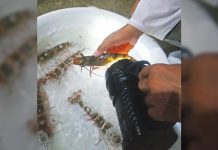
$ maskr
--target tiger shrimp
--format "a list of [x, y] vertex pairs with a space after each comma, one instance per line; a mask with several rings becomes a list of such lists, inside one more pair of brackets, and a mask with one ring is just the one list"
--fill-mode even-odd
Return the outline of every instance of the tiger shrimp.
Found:
[[29, 39], [24, 43], [16, 50], [5, 59], [0, 65], [0, 82], [3, 83], [7, 83], [13, 79], [20, 71], [21, 73], [21, 69], [26, 63], [29, 59], [30, 58], [34, 55], [36, 51], [35, 52], [36, 44], [36, 37], [33, 37]]
[[45, 74], [46, 75], [42, 77], [42, 79], [43, 77], [45, 84], [47, 80], [53, 80], [51, 79], [55, 80], [58, 80], [63, 73], [64, 75], [65, 70], [66, 72], [68, 68], [72, 63], [72, 57], [73, 59], [74, 55], [77, 55], [77, 53], [76, 53], [72, 55], [67, 58], [54, 69]]
[[72, 62], [73, 60], [73, 64], [81, 66], [81, 68], [84, 67], [89, 66], [90, 68], [90, 77], [92, 72], [92, 71], [97, 68], [103, 66], [105, 66], [111, 63], [124, 59], [128, 59], [134, 61], [136, 60], [132, 57], [126, 54], [114, 53], [105, 53], [101, 56], [100, 57], [90, 56], [85, 56], [81, 53], [78, 53], [78, 54], [74, 56]]
[[50, 59], [51, 59], [55, 56], [59, 54], [61, 52], [67, 49], [71, 46], [74, 45], [70, 42], [65, 42], [58, 45], [56, 45], [56, 46], [49, 49], [44, 52], [40, 53], [37, 57], [39, 63], [41, 64], [45, 63]]
[[[81, 95], [82, 91], [81, 90], [77, 90], [79, 91], [73, 93], [72, 96], [69, 97], [68, 100], [69, 103], [73, 104], [77, 103], [86, 113], [95, 124], [101, 132], [112, 145], [117, 146], [121, 144], [121, 136], [118, 132], [114, 127], [113, 124], [105, 120], [104, 117], [97, 112], [96, 112], [91, 108], [84, 102], [82, 100]], [[99, 143], [101, 139], [100, 138], [98, 143]]]
[[50, 112], [49, 114], [51, 108], [49, 108], [49, 103], [47, 94], [44, 89], [43, 84], [44, 84], [44, 80], [43, 79], [39, 79], [37, 83], [37, 125], [38, 131], [44, 131], [50, 138], [54, 133], [54, 125], [52, 124], [51, 123], [49, 116], [50, 116]]
[[29, 19], [34, 17], [32, 12], [29, 10], [21, 10], [23, 11], [18, 11], [12, 14], [10, 14], [6, 16], [1, 19], [0, 20], [0, 37], [17, 26], [23, 22]]

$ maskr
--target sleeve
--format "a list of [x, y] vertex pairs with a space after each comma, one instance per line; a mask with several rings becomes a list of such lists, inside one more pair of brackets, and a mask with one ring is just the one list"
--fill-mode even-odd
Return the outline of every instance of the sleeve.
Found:
[[128, 23], [129, 24], [135, 27], [145, 33], [158, 39], [163, 40], [167, 33], [171, 31], [174, 26], [181, 20], [181, 0], [140, 0], [136, 9], [133, 14]]

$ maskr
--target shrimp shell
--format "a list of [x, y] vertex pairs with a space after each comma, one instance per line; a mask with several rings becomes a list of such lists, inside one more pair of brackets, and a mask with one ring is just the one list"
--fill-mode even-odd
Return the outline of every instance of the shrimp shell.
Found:
[[44, 83], [43, 79], [39, 79], [37, 83], [37, 122], [38, 130], [40, 131], [44, 131], [50, 138], [54, 133], [54, 125], [52, 125], [49, 118], [50, 114], [50, 111], [48, 98], [47, 94], [44, 89], [43, 85]]
[[36, 37], [33, 37], [29, 39], [10, 55], [0, 64], [0, 83], [7, 83], [12, 79], [20, 72], [21, 72], [21, 69], [29, 59], [30, 58], [37, 52], [35, 51], [36, 45]]
[[[117, 131], [116, 133], [113, 127], [112, 123], [109, 122], [105, 120], [103, 116], [96, 112], [85, 103], [82, 101], [81, 96], [82, 91], [81, 90], [77, 90], [79, 91], [73, 93], [72, 96], [69, 97], [68, 100], [69, 103], [73, 104], [77, 103], [87, 114], [90, 118], [100, 130], [103, 134], [107, 135], [108, 139], [113, 145], [120, 144], [121, 142], [121, 136], [120, 136]], [[111, 130], [114, 131], [112, 134]]]
[[29, 10], [21, 10], [23, 11], [18, 11], [14, 13], [10, 14], [6, 16], [1, 19], [0, 20], [0, 37], [6, 33], [10, 30], [14, 28], [16, 26], [23, 22], [32, 17], [33, 19], [33, 12], [32, 12]]
[[68, 67], [72, 64], [72, 56], [73, 58], [75, 54], [78, 54], [76, 53], [70, 56], [61, 63], [54, 69], [45, 74], [46, 75], [41, 78], [42, 80], [43, 78], [45, 84], [47, 80], [53, 80], [51, 79], [56, 80], [58, 80], [62, 74], [66, 71], [67, 71]]
[[37, 56], [38, 62], [42, 64], [42, 63], [46, 63], [48, 60], [52, 58], [56, 55], [57, 55], [64, 50], [70, 48], [68, 47], [72, 46], [72, 43], [68, 42], [63, 42], [65, 43], [62, 43], [58, 45], [56, 45], [56, 46], [49, 49], [42, 53], [41, 53]]

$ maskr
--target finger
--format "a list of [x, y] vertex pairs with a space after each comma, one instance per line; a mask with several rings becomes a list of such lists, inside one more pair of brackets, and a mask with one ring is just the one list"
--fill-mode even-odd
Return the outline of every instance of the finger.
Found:
[[154, 107], [150, 107], [148, 110], [148, 115], [153, 119], [157, 121], [163, 121], [164, 119], [162, 116], [162, 115], [161, 111], [160, 111]]
[[150, 94], [147, 94], [145, 98], [145, 102], [147, 106], [153, 106], [153, 108], [156, 104], [156, 100], [155, 102], [154, 97], [153, 95], [149, 93]]
[[102, 55], [107, 49], [105, 46], [104, 41], [97, 49], [94, 53], [93, 56], [97, 57]]
[[150, 66], [145, 66], [140, 72], [138, 76], [139, 80], [142, 80], [149, 77], [149, 74]]
[[156, 100], [155, 96], [151, 95], [153, 94], [149, 94], [146, 96], [145, 103], [146, 101], [146, 105], [148, 108], [148, 114], [152, 119], [160, 121], [163, 119], [162, 116], [163, 115], [162, 110], [164, 109], [161, 109], [165, 106], [161, 107], [159, 106]]
[[145, 96], [144, 101], [144, 102], [147, 107], [148, 108], [153, 107], [155, 106], [148, 101], [147, 100], [147, 96]]
[[93, 56], [97, 57], [102, 55], [104, 52], [105, 51], [100, 51], [98, 50], [94, 52]]
[[142, 91], [148, 93], [149, 93], [149, 88], [147, 83], [147, 79], [142, 79], [144, 80], [140, 80], [138, 84], [138, 88]]

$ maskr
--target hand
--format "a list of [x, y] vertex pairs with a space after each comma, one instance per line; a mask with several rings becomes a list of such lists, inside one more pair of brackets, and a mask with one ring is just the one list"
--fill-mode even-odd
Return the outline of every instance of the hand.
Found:
[[104, 40], [98, 48], [93, 55], [96, 56], [96, 57], [101, 55], [106, 51], [112, 48], [117, 47], [123, 44], [128, 43], [129, 43], [134, 46], [136, 43], [139, 37], [141, 36], [142, 32], [134, 27], [128, 24], [126, 25], [120, 29], [112, 33], [106, 38]]
[[140, 90], [144, 91], [147, 94], [145, 98], [145, 102], [148, 107], [148, 112], [149, 116], [155, 120], [159, 121], [163, 121], [172, 122], [174, 123], [181, 120], [181, 106], [180, 108], [181, 101], [180, 103], [181, 95], [181, 65], [176, 64], [171, 65], [163, 64], [156, 64], [154, 65], [148, 66], [143, 68], [139, 75], [139, 82], [138, 86]]

